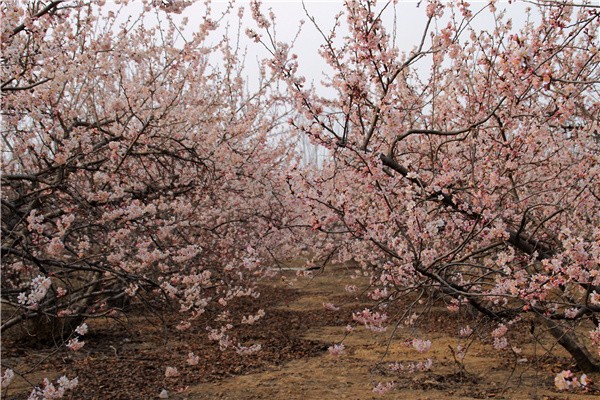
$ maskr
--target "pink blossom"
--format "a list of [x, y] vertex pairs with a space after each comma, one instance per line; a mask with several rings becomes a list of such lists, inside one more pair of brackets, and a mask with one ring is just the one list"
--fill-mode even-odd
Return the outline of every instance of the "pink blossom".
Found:
[[261, 308], [257, 313], [256, 315], [244, 316], [242, 319], [242, 324], [247, 324], [251, 325], [253, 324], [260, 319], [265, 316], [265, 311]]
[[467, 347], [460, 344], [456, 346], [455, 355], [457, 359], [457, 360], [462, 361], [466, 356]]
[[85, 323], [80, 324], [75, 330], [76, 333], [82, 336], [86, 334], [88, 331], [88, 325]]
[[38, 233], [42, 233], [44, 229], [44, 227], [41, 223], [45, 220], [43, 215], [38, 215], [38, 210], [34, 209], [35, 210], [32, 210], [27, 218], [28, 224], [28, 229], [33, 232], [34, 231]]
[[507, 333], [508, 329], [505, 324], [499, 324], [497, 328], [492, 332], [492, 337], [497, 338], [499, 338], [503, 336]]
[[45, 277], [41, 275], [39, 275], [32, 280], [31, 279], [30, 286], [31, 289], [29, 294], [22, 292], [19, 294], [18, 299], [19, 304], [25, 305], [29, 308], [33, 309], [37, 308], [39, 302], [44, 299], [52, 283], [50, 278]]
[[246, 346], [238, 345], [235, 350], [237, 354], [242, 355], [250, 355], [259, 352], [262, 348], [261, 344], [255, 344], [250, 346]]
[[184, 331], [190, 328], [191, 326], [191, 325], [190, 321], [181, 321], [175, 328], [180, 331]]
[[473, 332], [473, 329], [468, 325], [466, 326], [461, 328], [459, 332], [459, 336], [462, 337], [466, 337], [470, 336]]
[[186, 362], [190, 365], [197, 365], [199, 362], [199, 356], [197, 356], [192, 352], [191, 351], [188, 355]]
[[569, 319], [572, 319], [577, 317], [579, 310], [578, 308], [568, 308], [570, 309], [565, 309], [564, 314], [565, 312], [565, 317]]
[[74, 310], [70, 309], [63, 309], [58, 311], [57, 316], [62, 317], [63, 317], [75, 314], [74, 313]]
[[451, 312], [455, 313], [459, 312], [460, 308], [460, 303], [458, 300], [454, 299], [453, 298], [451, 302], [447, 307], [447, 309]]
[[129, 296], [131, 297], [135, 296], [136, 293], [139, 288], [140, 287], [136, 284], [131, 284], [125, 289], [125, 293]]
[[358, 287], [355, 285], [347, 285], [346, 284], [345, 289], [348, 293], [354, 293], [358, 291]]
[[48, 245], [47, 249], [49, 254], [55, 256], [61, 254], [64, 250], [64, 246], [62, 242], [59, 237], [54, 237], [50, 242]]
[[394, 388], [396, 384], [393, 382], [389, 382], [383, 383], [385, 382], [379, 382], [373, 389], [374, 393], [382, 395], [388, 392]]
[[374, 300], [378, 300], [386, 298], [389, 294], [388, 293], [387, 288], [385, 288], [382, 290], [378, 288], [372, 292], [371, 292], [369, 296]]
[[590, 385], [590, 381], [586, 374], [582, 374], [580, 378], [578, 378], [569, 370], [564, 370], [557, 374], [554, 379], [554, 382], [557, 389], [562, 391], [571, 389], [576, 388], [586, 387]]
[[177, 369], [178, 368], [167, 366], [165, 372], [165, 377], [170, 378], [179, 376], [179, 373]]
[[339, 356], [345, 353], [345, 346], [342, 344], [334, 344], [328, 348], [329, 354], [331, 354], [333, 356]]
[[420, 372], [425, 372], [431, 370], [433, 362], [430, 358], [425, 361], [421, 361], [414, 363], [403, 364], [401, 363], [389, 363], [388, 368], [392, 371], [398, 372], [403, 371], [407, 371], [411, 373]]
[[359, 313], [353, 313], [353, 319], [360, 323], [364, 324], [366, 328], [375, 332], [381, 332], [386, 330], [386, 327], [383, 325], [387, 319], [387, 315], [385, 313], [373, 312], [367, 309], [366, 309]]
[[412, 347], [416, 350], [421, 353], [424, 353], [429, 351], [431, 347], [431, 341], [427, 340], [416, 339], [412, 340]]
[[66, 347], [73, 351], [77, 351], [81, 349], [85, 344], [85, 341], [79, 341], [79, 338], [72, 338], [74, 339], [70, 339], [66, 344]]
[[29, 396], [27, 400], [46, 400], [57, 399], [62, 398], [67, 390], [73, 390], [78, 384], [78, 378], [69, 379], [65, 376], [61, 376], [56, 382], [58, 386], [56, 386], [52, 383], [46, 378], [43, 380], [42, 387], [35, 387]]
[[508, 341], [506, 337], [501, 337], [497, 338], [494, 338], [494, 340], [493, 345], [495, 349], [500, 350], [507, 348], [508, 344]]
[[340, 308], [335, 306], [334, 304], [327, 302], [329, 303], [323, 303], [323, 308], [328, 311], [339, 311]]
[[4, 389], [5, 388], [6, 388], [11, 384], [13, 380], [15, 375], [13, 370], [11, 369], [6, 369], [3, 374], [1, 380], [0, 388]]

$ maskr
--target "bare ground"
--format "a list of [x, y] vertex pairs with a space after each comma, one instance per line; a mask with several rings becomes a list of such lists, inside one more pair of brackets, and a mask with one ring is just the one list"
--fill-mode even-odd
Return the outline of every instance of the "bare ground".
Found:
[[[32, 384], [38, 385], [42, 377], [78, 376], [79, 384], [71, 399], [156, 399], [163, 388], [168, 391], [170, 399], [360, 399], [382, 398], [372, 390], [378, 382], [394, 382], [395, 386], [384, 398], [415, 399], [593, 399], [600, 394], [597, 383], [584, 392], [558, 392], [553, 385], [553, 375], [565, 369], [575, 369], [562, 349], [545, 346], [544, 336], [523, 335], [510, 338], [519, 341], [520, 354], [495, 350], [484, 333], [467, 342], [469, 349], [463, 362], [458, 362], [453, 354], [458, 342], [456, 332], [465, 322], [464, 318], [449, 313], [439, 305], [431, 306], [428, 319], [417, 328], [400, 325], [392, 336], [392, 330], [376, 334], [359, 327], [346, 337], [345, 326], [352, 321], [352, 312], [361, 310], [369, 303], [364, 295], [347, 293], [343, 290], [352, 271], [338, 266], [315, 272], [312, 279], [295, 279], [295, 272], [289, 271], [264, 283], [260, 299], [238, 301], [231, 315], [244, 315], [263, 307], [268, 314], [256, 326], [240, 325], [234, 329], [236, 338], [247, 345], [260, 343], [263, 350], [254, 355], [240, 356], [231, 350], [221, 351], [207, 337], [204, 322], [200, 320], [188, 331], [165, 331], [163, 322], [155, 315], [138, 308], [128, 320], [96, 320], [87, 322], [90, 328], [85, 347], [77, 353], [49, 350], [50, 346], [23, 332], [2, 338], [2, 363], [20, 371], [35, 370], [25, 376], [30, 383], [19, 377], [3, 394], [3, 398], [26, 399]], [[390, 371], [390, 363], [412, 364], [429, 358], [434, 362], [431, 370], [422, 372]], [[412, 336], [431, 340], [433, 344], [429, 353], [421, 354], [405, 344]], [[342, 341], [347, 349], [343, 355], [335, 357], [326, 352], [329, 346]], [[184, 360], [190, 350], [200, 357], [200, 364], [188, 366]], [[181, 374], [178, 378], [165, 378], [165, 366], [176, 367]], [[322, 305], [328, 301], [340, 307], [340, 311], [325, 311]], [[170, 322], [176, 322], [174, 312], [164, 317]], [[358, 279], [356, 285], [364, 287], [365, 282]], [[600, 382], [600, 376], [592, 376], [593, 380]]]

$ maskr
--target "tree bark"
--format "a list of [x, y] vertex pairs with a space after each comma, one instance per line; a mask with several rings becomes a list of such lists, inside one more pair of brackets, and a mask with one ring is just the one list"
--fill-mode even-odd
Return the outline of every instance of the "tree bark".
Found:
[[574, 334], [560, 325], [555, 321], [551, 320], [547, 320], [547, 324], [549, 331], [558, 342], [573, 358], [576, 362], [577, 366], [585, 373], [594, 372], [600, 372], [600, 363], [588, 350], [583, 344], [579, 342]]

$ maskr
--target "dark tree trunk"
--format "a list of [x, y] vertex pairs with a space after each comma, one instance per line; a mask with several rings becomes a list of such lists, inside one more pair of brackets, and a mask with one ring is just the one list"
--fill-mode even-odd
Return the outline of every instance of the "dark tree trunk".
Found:
[[585, 345], [579, 342], [573, 332], [566, 329], [553, 320], [547, 320], [547, 325], [550, 332], [558, 342], [573, 358], [576, 362], [577, 366], [585, 373], [594, 372], [600, 372], [600, 363], [588, 350]]

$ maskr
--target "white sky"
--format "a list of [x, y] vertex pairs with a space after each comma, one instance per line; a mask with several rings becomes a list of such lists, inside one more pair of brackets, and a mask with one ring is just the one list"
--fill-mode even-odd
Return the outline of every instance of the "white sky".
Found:
[[[300, 0], [264, 0], [262, 8], [266, 14], [271, 8], [276, 16], [277, 40], [289, 42], [295, 38], [301, 19], [305, 21], [293, 51], [298, 54], [300, 72], [306, 77], [308, 82], [314, 82], [318, 87], [320, 81], [323, 77], [323, 71], [328, 67], [321, 61], [318, 51], [319, 45], [323, 43], [322, 37], [307, 17]], [[409, 50], [418, 41], [426, 21], [425, 14], [425, 0], [419, 9], [416, 1], [400, 1], [398, 8], [397, 22], [402, 42], [400, 46], [402, 50]], [[327, 35], [333, 26], [335, 15], [343, 9], [343, 1], [335, 0], [304, 0], [306, 8]], [[247, 47], [247, 60], [248, 82], [252, 86], [252, 77], [258, 70], [257, 59], [267, 57], [266, 53], [259, 44], [253, 42], [242, 32], [242, 47]], [[198, 26], [200, 18], [204, 15], [205, 6], [203, 1], [197, 1], [186, 9], [176, 20], [184, 16], [189, 19], [187, 34], [193, 32]], [[245, 7], [244, 27], [257, 28], [250, 15], [249, 0], [236, 1], [235, 8], [241, 6]], [[135, 15], [141, 11], [142, 7], [141, 2], [133, 0], [120, 15], [123, 22], [128, 15]], [[228, 2], [221, 0], [212, 0], [211, 7], [215, 18], [226, 10]], [[233, 11], [225, 21], [229, 21], [234, 30], [237, 26], [237, 11]], [[347, 31], [343, 23], [337, 37], [342, 37]], [[117, 10], [121, 7], [107, 2], [108, 9]], [[221, 26], [217, 34], [223, 35], [225, 26]], [[393, 19], [388, 22], [391, 28]]]
[[[324, 72], [330, 72], [318, 54], [319, 45], [323, 43], [323, 39], [307, 17], [300, 0], [263, 0], [262, 8], [266, 14], [271, 8], [276, 16], [277, 39], [288, 43], [295, 37], [301, 20], [305, 20], [302, 30], [293, 50], [298, 56], [300, 73], [306, 77], [308, 82], [314, 82], [318, 89]], [[401, 51], [409, 51], [419, 42], [427, 19], [425, 15], [426, 0], [422, 0], [421, 5], [417, 7], [418, 1], [400, 0], [396, 6], [396, 14], [391, 7], [384, 14], [384, 24], [388, 32], [392, 31], [396, 17], [397, 45]], [[305, 0], [304, 5], [326, 35], [333, 26], [335, 15], [344, 8], [342, 0]], [[257, 59], [266, 57], [267, 53], [259, 45], [253, 42], [242, 31], [241, 38], [243, 47], [247, 47], [246, 69], [248, 74], [248, 82], [251, 88], [254, 82], [253, 76], [258, 72]], [[188, 17], [189, 21], [187, 34], [197, 29], [200, 19], [204, 14], [205, 6], [203, 1], [197, 1], [176, 18]], [[257, 28], [250, 15], [249, 0], [238, 0], [235, 5], [235, 9], [225, 21], [229, 21], [234, 30], [237, 26], [237, 7], [243, 6], [245, 10], [243, 31], [246, 27]], [[525, 5], [511, 5], [509, 16], [513, 19], [515, 28], [524, 22], [525, 13], [523, 12]], [[228, 2], [223, 0], [212, 0], [213, 18], [218, 17], [227, 7]], [[493, 28], [493, 20], [489, 14], [476, 17], [478, 26]], [[127, 14], [134, 15], [140, 12], [142, 6], [141, 2], [133, 0], [126, 9]], [[477, 11], [486, 4], [488, 0], [471, 0], [472, 10]], [[347, 32], [343, 22], [338, 33], [339, 39]], [[223, 35], [225, 26], [221, 26], [215, 35]], [[428, 68], [428, 63], [420, 66], [425, 73]], [[107, 3], [108, 8], [116, 10], [117, 6]], [[378, 6], [384, 6], [388, 1], [380, 0]]]
[[[298, 56], [300, 73], [306, 77], [308, 82], [313, 82], [318, 88], [325, 72], [331, 72], [328, 67], [321, 59], [318, 53], [319, 46], [323, 43], [323, 38], [306, 15], [302, 2], [298, 0], [264, 0], [262, 7], [266, 15], [270, 8], [276, 14], [276, 23], [277, 37], [279, 41], [290, 42], [296, 36], [301, 20], [305, 21], [293, 50]], [[424, 4], [417, 8], [417, 1], [401, 1], [398, 7], [397, 23], [403, 34], [402, 42], [400, 46], [402, 50], [410, 50], [420, 38], [421, 34], [426, 22]], [[324, 33], [328, 34], [333, 27], [335, 15], [344, 9], [344, 1], [334, 0], [305, 0], [304, 4], [308, 12], [315, 20]], [[259, 46], [248, 39], [245, 44], [248, 48], [248, 62], [246, 67], [251, 75], [256, 69], [256, 58], [268, 55], [261, 50]], [[244, 21], [251, 29], [256, 27], [250, 16], [249, 1], [238, 1], [237, 4], [246, 7]], [[192, 6], [186, 12], [190, 19], [204, 7], [201, 3], [197, 3]], [[226, 1], [215, 1], [212, 8], [216, 11], [221, 11], [225, 9]], [[342, 16], [342, 24], [338, 31], [338, 39], [348, 33], [344, 24], [346, 19]], [[387, 22], [392, 30], [393, 18]], [[383, 5], [384, 1], [379, 2]]]

